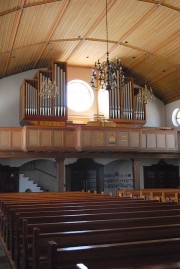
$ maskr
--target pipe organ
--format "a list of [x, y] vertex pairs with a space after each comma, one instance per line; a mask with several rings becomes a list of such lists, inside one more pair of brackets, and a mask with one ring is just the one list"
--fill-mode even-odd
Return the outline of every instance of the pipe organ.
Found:
[[37, 80], [25, 80], [25, 113], [28, 115], [38, 115], [38, 97]]
[[[66, 67], [66, 63], [56, 61], [58, 62], [53, 62], [51, 70], [39, 70], [33, 79], [25, 79], [21, 85], [20, 100], [20, 123], [22, 126], [27, 125], [37, 125], [64, 126], [67, 119], [67, 88]], [[117, 71], [117, 78], [118, 76], [117, 86], [113, 88], [109, 91], [109, 115], [110, 121], [112, 121], [119, 125], [127, 124], [141, 125], [145, 125], [145, 106], [143, 99], [142, 89], [134, 89], [134, 82], [132, 78], [128, 77], [124, 77], [123, 73]]]
[[39, 115], [42, 116], [50, 116], [54, 114], [53, 112], [52, 99], [50, 98], [48, 98], [48, 92], [42, 92], [45, 94], [41, 95], [40, 89], [43, 89], [43, 86], [45, 89], [45, 85], [48, 85], [48, 83], [52, 82], [52, 73], [47, 71], [40, 71], [38, 72], [39, 90]]
[[55, 84], [56, 82], [57, 88], [61, 89], [60, 90], [59, 95], [56, 96], [54, 100], [54, 110], [55, 116], [66, 116], [67, 107], [66, 104], [67, 103], [66, 100], [66, 71], [61, 64], [55, 63], [54, 74]]
[[[35, 125], [41, 122], [55, 122], [59, 125], [63, 125], [67, 119], [67, 107], [66, 72], [66, 63], [58, 62], [53, 62], [52, 66], [52, 70], [39, 70], [33, 79], [25, 79], [21, 85], [20, 94], [20, 125]], [[47, 87], [51, 87], [50, 91], [49, 93]]]
[[145, 124], [145, 105], [143, 101], [143, 96], [141, 95], [141, 91], [142, 90], [138, 89], [137, 93], [134, 88], [134, 82], [132, 78], [128, 77], [124, 77], [123, 82], [121, 76], [119, 76], [119, 80], [118, 87], [112, 89], [109, 93], [109, 112], [110, 120], [111, 120], [117, 123], [126, 123], [142, 125]]

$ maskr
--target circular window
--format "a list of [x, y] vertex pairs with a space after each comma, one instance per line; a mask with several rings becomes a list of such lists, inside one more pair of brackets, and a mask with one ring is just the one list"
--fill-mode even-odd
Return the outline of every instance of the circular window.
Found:
[[177, 108], [173, 111], [172, 116], [172, 121], [174, 126], [180, 126], [180, 109], [178, 108]]
[[87, 110], [92, 106], [94, 99], [94, 95], [93, 91], [89, 85], [85, 82], [81, 80], [73, 80], [67, 83], [67, 105], [70, 110], [77, 112], [82, 112]]
[[180, 110], [179, 110], [176, 116], [176, 119], [179, 126], [180, 126]]

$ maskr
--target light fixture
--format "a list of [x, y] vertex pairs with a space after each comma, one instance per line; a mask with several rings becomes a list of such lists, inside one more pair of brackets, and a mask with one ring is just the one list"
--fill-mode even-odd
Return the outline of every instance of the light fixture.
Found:
[[[154, 102], [155, 100], [155, 96], [151, 87], [148, 88], [146, 82], [146, 78], [144, 75], [144, 82], [145, 80], [144, 87], [140, 88], [138, 93], [138, 97], [143, 103], [147, 104], [149, 102]], [[146, 52], [148, 53], [144, 54], [146, 58], [144, 58], [144, 66], [143, 70], [145, 71], [146, 70], [145, 59], [149, 58], [150, 57], [153, 55], [152, 52]]]
[[145, 81], [145, 86], [139, 89], [138, 95], [138, 99], [142, 101], [143, 101], [143, 103], [147, 104], [149, 102], [154, 102], [155, 100], [155, 96], [151, 87], [150, 86], [149, 90], [146, 84], [146, 83]]
[[40, 93], [40, 97], [47, 99], [55, 98], [55, 97], [59, 95], [59, 93], [57, 89], [55, 81], [53, 83], [50, 79], [49, 77], [47, 80], [42, 82], [41, 84]]
[[[117, 89], [119, 86], [119, 78], [121, 77], [121, 79], [122, 81], [124, 76], [120, 76], [122, 73], [122, 68], [121, 63], [119, 59], [116, 60], [116, 63], [110, 62], [109, 58], [108, 39], [108, 29], [107, 10], [107, 0], [106, 1], [106, 40], [107, 44], [106, 61], [102, 63], [101, 64], [98, 58], [98, 62], [95, 62], [95, 65], [92, 71], [92, 78], [90, 83], [92, 88], [96, 88], [100, 89], [100, 88], [105, 90], [110, 91], [113, 89]], [[97, 88], [96, 86], [97, 84]]]

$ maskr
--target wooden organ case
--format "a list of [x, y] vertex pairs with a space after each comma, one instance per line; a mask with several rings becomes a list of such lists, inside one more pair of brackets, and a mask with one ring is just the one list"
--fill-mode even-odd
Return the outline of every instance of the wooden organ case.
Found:
[[[67, 90], [66, 67], [66, 63], [60, 62], [52, 62], [52, 70], [39, 70], [33, 79], [25, 79], [21, 85], [20, 94], [20, 123], [22, 126], [27, 125], [45, 125], [49, 122], [49, 125], [61, 126], [65, 125], [65, 121], [67, 120]], [[50, 83], [54, 83], [56, 88], [57, 94], [52, 98], [48, 98], [45, 94], [43, 97], [40, 93], [44, 83]]]
[[117, 87], [110, 90], [109, 93], [109, 114], [110, 120], [117, 123], [117, 125], [123, 125], [127, 126], [128, 124], [132, 126], [137, 127], [144, 125], [146, 121], [145, 106], [142, 95], [140, 90], [134, 88], [134, 82], [133, 78], [129, 77], [122, 78], [122, 74], [120, 72], [118, 76], [119, 79]]

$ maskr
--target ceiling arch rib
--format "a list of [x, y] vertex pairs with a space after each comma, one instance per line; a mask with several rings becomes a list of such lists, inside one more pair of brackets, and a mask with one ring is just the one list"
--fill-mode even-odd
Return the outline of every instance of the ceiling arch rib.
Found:
[[[105, 1], [93, 0], [94, 1], [80, 0], [76, 1], [64, 0], [14, 0], [12, 1], [2, 0], [0, 4], [0, 18], [1, 22], [0, 45], [0, 60], [1, 64], [0, 73], [0, 78], [35, 68], [41, 68], [48, 67], [48, 63], [52, 57], [55, 59], [65, 61], [70, 65], [76, 65], [88, 67], [92, 67], [97, 58], [104, 59], [106, 55], [105, 20]], [[122, 60], [123, 65], [133, 74], [136, 81], [143, 83], [145, 72], [143, 65], [144, 60], [148, 55], [152, 55], [147, 62], [149, 83], [153, 85], [153, 90], [158, 96], [162, 100], [167, 102], [169, 96], [170, 100], [176, 96], [180, 87], [179, 77], [180, 57], [179, 41], [180, 9], [180, 0], [145, 1], [131, 0], [108, 0], [109, 52], [110, 50], [110, 59], [114, 60], [116, 56]]]

